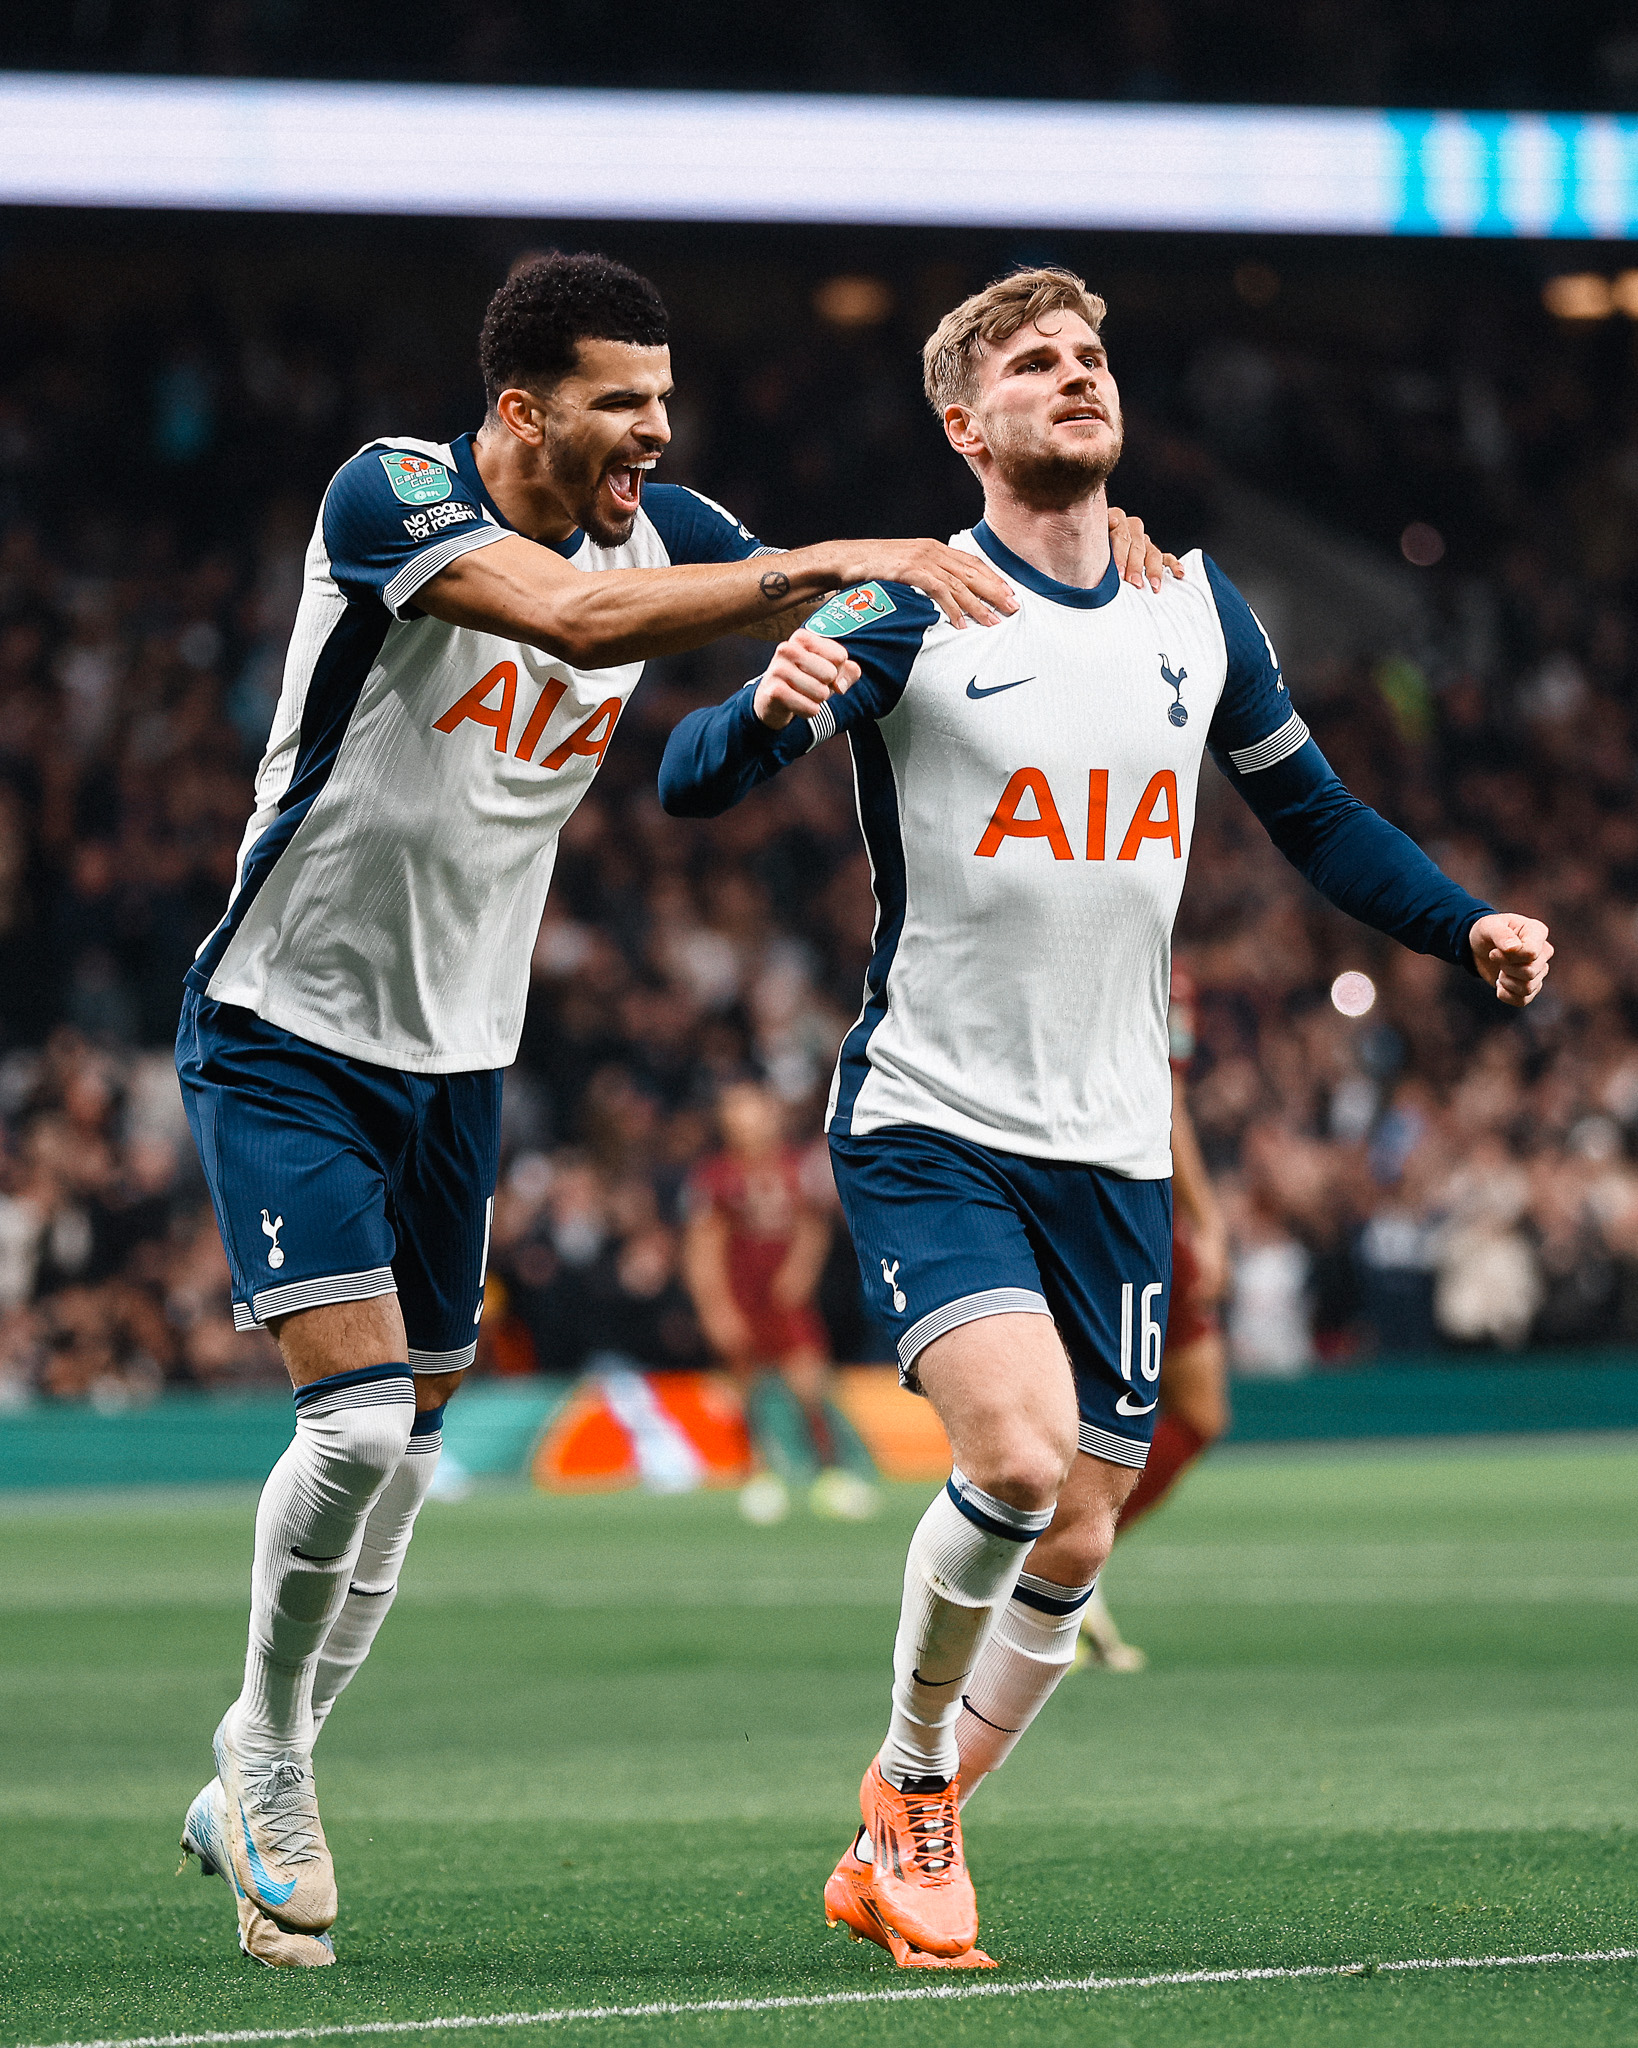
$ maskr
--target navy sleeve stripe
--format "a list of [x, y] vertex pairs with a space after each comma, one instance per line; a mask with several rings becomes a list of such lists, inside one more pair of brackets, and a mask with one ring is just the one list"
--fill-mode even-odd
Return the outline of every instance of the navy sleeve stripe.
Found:
[[1251, 774], [1273, 767], [1297, 752], [1311, 736], [1301, 716], [1294, 712], [1285, 724], [1267, 738], [1249, 747], [1229, 750], [1229, 757], [1241, 774]]
[[810, 751], [834, 734], [837, 729], [836, 713], [833, 704], [827, 700], [808, 721], [811, 735], [809, 743]]

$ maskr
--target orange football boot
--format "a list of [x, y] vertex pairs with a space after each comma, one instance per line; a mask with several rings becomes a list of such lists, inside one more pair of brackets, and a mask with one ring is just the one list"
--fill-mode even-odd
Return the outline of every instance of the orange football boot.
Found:
[[856, 1856], [856, 1842], [848, 1847], [825, 1887], [824, 1898], [827, 1926], [845, 1925], [852, 1940], [868, 1940], [886, 1949], [899, 1968], [996, 1968], [993, 1958], [973, 1947], [954, 1957], [935, 1956], [914, 1948], [883, 1921], [871, 1893], [872, 1865]]
[[979, 1927], [976, 1899], [964, 1858], [958, 1806], [958, 1779], [937, 1792], [903, 1792], [886, 1780], [874, 1759], [860, 1784], [861, 1815], [872, 1846], [870, 1889], [874, 1906], [882, 1921], [911, 1946], [933, 1957], [957, 1957], [974, 1948]]

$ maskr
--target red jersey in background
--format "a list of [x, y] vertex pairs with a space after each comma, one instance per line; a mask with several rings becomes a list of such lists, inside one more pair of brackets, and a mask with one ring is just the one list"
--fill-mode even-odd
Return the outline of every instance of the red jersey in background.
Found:
[[728, 1222], [726, 1257], [730, 1289], [736, 1305], [751, 1327], [758, 1362], [778, 1361], [801, 1349], [827, 1354], [830, 1342], [822, 1320], [811, 1306], [783, 1307], [773, 1297], [773, 1282], [788, 1256], [800, 1217], [811, 1207], [803, 1182], [802, 1154], [791, 1147], [751, 1164], [728, 1152], [704, 1160], [688, 1181], [688, 1201], [694, 1214], [715, 1208]]

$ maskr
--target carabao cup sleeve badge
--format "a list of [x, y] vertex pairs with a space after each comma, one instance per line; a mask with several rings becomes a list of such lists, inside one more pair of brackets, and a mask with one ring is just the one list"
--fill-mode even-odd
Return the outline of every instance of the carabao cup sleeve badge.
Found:
[[840, 638], [877, 618], [885, 616], [897, 610], [894, 602], [879, 584], [872, 582], [839, 593], [831, 598], [805, 622], [810, 630], [824, 637]]
[[380, 461], [396, 496], [405, 503], [418, 506], [440, 501], [450, 497], [453, 487], [449, 472], [443, 464], [417, 454], [399, 451], [379, 456]]

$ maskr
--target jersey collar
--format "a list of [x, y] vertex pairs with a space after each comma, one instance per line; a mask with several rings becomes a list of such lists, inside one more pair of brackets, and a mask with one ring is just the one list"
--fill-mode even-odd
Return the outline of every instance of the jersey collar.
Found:
[[[498, 508], [484, 485], [472, 447], [472, 436], [466, 433], [449, 444], [455, 467], [462, 480], [475, 495], [493, 520], [509, 532], [517, 531]], [[537, 543], [548, 547], [566, 559], [573, 558], [586, 538], [583, 529], [576, 529], [561, 541], [545, 541]]]
[[1095, 609], [1110, 603], [1120, 590], [1120, 579], [1112, 557], [1104, 574], [1096, 585], [1089, 588], [1064, 584], [1049, 577], [1022, 559], [1002, 543], [985, 522], [981, 521], [971, 530], [973, 539], [983, 551], [1007, 576], [1033, 593], [1056, 603], [1078, 609]]

